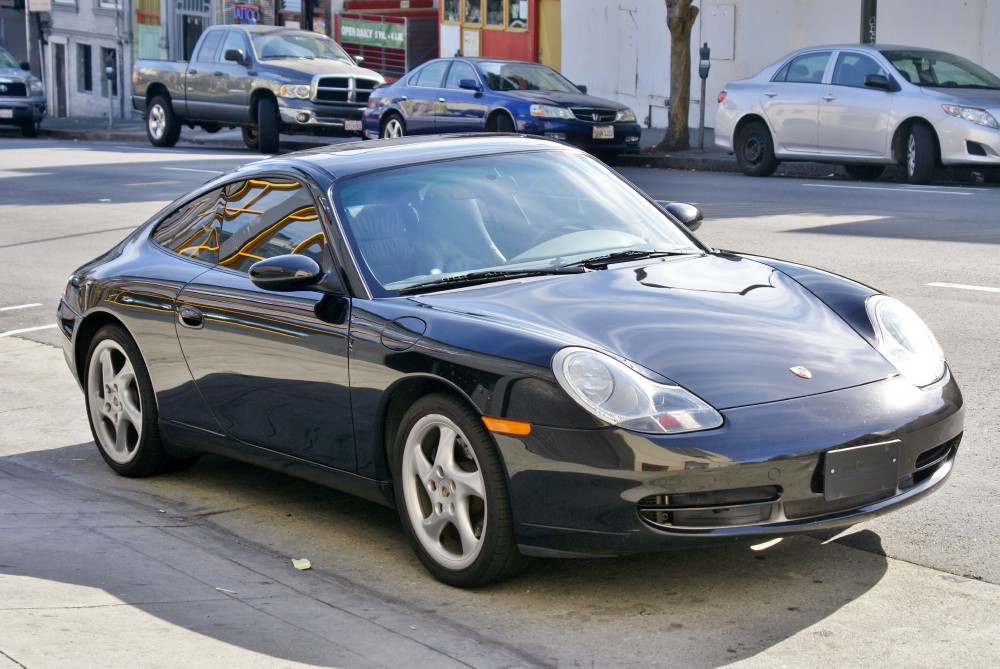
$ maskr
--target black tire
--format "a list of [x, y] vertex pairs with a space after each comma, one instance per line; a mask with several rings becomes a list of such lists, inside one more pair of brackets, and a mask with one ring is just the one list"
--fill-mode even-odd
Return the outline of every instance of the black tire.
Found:
[[776, 169], [779, 162], [774, 155], [772, 138], [766, 126], [757, 120], [749, 123], [740, 130], [735, 148], [737, 162], [741, 170], [748, 176], [770, 176]]
[[505, 476], [493, 440], [477, 414], [466, 405], [445, 394], [423, 396], [409, 408], [401, 424], [391, 458], [396, 502], [405, 533], [423, 566], [441, 582], [458, 587], [480, 587], [506, 579], [520, 571], [527, 563], [517, 548]]
[[505, 113], [502, 113], [498, 115], [496, 123], [497, 132], [502, 133], [515, 133], [515, 125], [513, 119]]
[[172, 147], [177, 143], [181, 130], [181, 125], [173, 111], [169, 98], [165, 96], [156, 96], [149, 103], [146, 113], [146, 129], [149, 140], [154, 146], [163, 147]]
[[241, 127], [243, 142], [250, 150], [257, 150], [259, 137], [256, 127]]
[[875, 180], [884, 173], [885, 165], [856, 164], [843, 165], [845, 171], [849, 177], [856, 180], [867, 181]]
[[22, 135], [27, 138], [33, 138], [38, 136], [39, 132], [39, 124], [33, 121], [31, 122], [25, 123], [20, 126]]
[[84, 389], [88, 416], [95, 443], [107, 464], [118, 474], [128, 477], [143, 477], [183, 468], [192, 465], [197, 457], [179, 459], [169, 456], [163, 447], [158, 424], [159, 416], [149, 376], [141, 354], [131, 336], [119, 325], [106, 325], [97, 332], [88, 349], [84, 374]]
[[390, 113], [381, 124], [380, 135], [381, 138], [396, 138], [406, 136], [406, 131], [405, 122], [399, 114], [395, 113]]
[[257, 119], [258, 149], [261, 154], [273, 154], [278, 153], [280, 144], [278, 121], [278, 109], [276, 101], [272, 98], [266, 97], [259, 101], [257, 109]]
[[937, 154], [936, 143], [933, 132], [930, 128], [925, 125], [917, 123], [910, 128], [905, 149], [905, 165], [909, 184], [928, 184], [932, 179], [937, 160]]

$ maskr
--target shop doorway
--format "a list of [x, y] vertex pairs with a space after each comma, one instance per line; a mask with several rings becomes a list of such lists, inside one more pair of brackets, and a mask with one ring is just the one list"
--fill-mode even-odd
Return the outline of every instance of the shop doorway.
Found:
[[539, 61], [543, 64], [561, 72], [561, 13], [560, 0], [539, 0]]
[[53, 108], [49, 110], [53, 117], [63, 117], [68, 115], [67, 104], [66, 56], [66, 45], [59, 43], [53, 43], [53, 76], [55, 88], [54, 103]]

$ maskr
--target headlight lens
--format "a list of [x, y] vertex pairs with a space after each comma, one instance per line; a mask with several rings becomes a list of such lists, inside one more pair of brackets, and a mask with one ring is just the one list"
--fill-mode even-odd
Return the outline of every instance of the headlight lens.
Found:
[[530, 115], [534, 117], [566, 119], [573, 119], [574, 117], [571, 111], [563, 107], [559, 107], [551, 105], [537, 104], [532, 104], [530, 108]]
[[311, 86], [307, 85], [284, 85], [280, 87], [280, 96], [288, 98], [309, 99], [311, 94]]
[[553, 358], [553, 371], [560, 384], [576, 402], [600, 419], [622, 428], [642, 433], [671, 434], [711, 429], [721, 426], [724, 420], [717, 411], [700, 399], [679, 386], [663, 384], [650, 380], [616, 359], [590, 349], [571, 347], [560, 350]]
[[1000, 129], [997, 120], [987, 111], [982, 109], [946, 104], [941, 106], [944, 111], [950, 115], [961, 118], [980, 125], [996, 129]]
[[945, 361], [943, 352], [931, 331], [916, 313], [899, 301], [884, 295], [875, 295], [868, 299], [866, 306], [869, 317], [876, 331], [876, 349], [899, 371], [902, 376], [918, 387], [929, 385], [940, 379], [944, 375]]
[[37, 79], [31, 79], [29, 85], [30, 95], [35, 96], [44, 94], [44, 89], [42, 81]]
[[636, 117], [634, 113], [631, 109], [624, 109], [618, 111], [616, 115], [616, 122], [636, 122]]

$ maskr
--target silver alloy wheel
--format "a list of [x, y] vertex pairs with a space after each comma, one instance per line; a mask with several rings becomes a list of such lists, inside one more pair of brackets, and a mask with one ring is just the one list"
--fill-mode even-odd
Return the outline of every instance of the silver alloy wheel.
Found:
[[403, 137], [405, 133], [402, 123], [397, 117], [394, 116], [387, 121], [383, 130], [383, 138], [396, 138]]
[[163, 107], [156, 103], [149, 109], [147, 121], [149, 132], [152, 137], [157, 140], [162, 139], [166, 130], [166, 113]]
[[907, 139], [907, 173], [910, 177], [915, 173], [916, 169], [917, 155], [917, 143], [914, 133], [910, 132]]
[[89, 364], [86, 390], [95, 432], [101, 449], [116, 463], [126, 465], [135, 458], [142, 435], [143, 421], [139, 388], [132, 362], [119, 344], [110, 339], [105, 339], [95, 349]]
[[448, 569], [459, 570], [470, 566], [481, 552], [486, 531], [487, 505], [484, 478], [476, 456], [466, 437], [453, 421], [441, 414], [429, 414], [418, 420], [407, 436], [402, 456], [402, 491], [411, 527], [423, 548], [436, 563]]

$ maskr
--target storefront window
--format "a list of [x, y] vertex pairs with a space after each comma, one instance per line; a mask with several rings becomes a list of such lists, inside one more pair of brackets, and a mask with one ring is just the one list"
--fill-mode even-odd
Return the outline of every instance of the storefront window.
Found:
[[504, 0], [486, 0], [486, 25], [494, 27], [504, 27], [505, 23]]
[[528, 4], [527, 0], [508, 0], [509, 6], [509, 27], [513, 29], [527, 29], [528, 15]]
[[465, 23], [470, 24], [480, 24], [482, 21], [481, 15], [482, 5], [482, 0], [466, 0]]
[[443, 22], [460, 22], [461, 18], [461, 0], [444, 0], [443, 7]]

